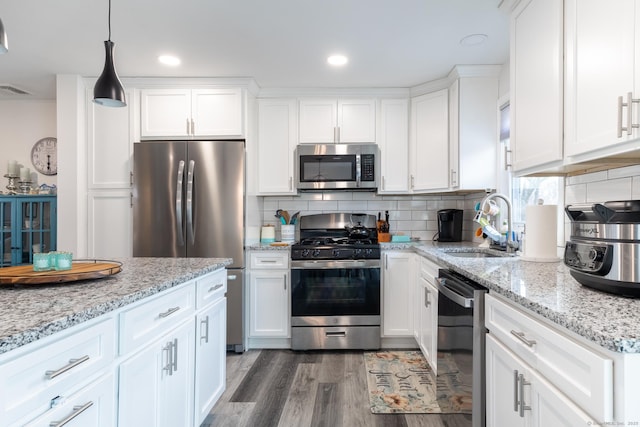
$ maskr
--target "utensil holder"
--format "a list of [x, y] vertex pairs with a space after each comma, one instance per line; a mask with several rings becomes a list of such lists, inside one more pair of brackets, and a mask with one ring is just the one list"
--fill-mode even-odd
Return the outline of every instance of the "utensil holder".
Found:
[[281, 240], [284, 242], [294, 242], [295, 240], [295, 225], [281, 225]]
[[383, 233], [379, 232], [378, 235], [378, 241], [381, 242], [390, 242], [391, 240], [391, 234], [389, 233]]

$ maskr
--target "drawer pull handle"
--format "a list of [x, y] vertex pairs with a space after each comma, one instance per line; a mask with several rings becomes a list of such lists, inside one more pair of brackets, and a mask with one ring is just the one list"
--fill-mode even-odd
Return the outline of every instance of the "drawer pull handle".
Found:
[[208, 292], [213, 292], [223, 287], [224, 286], [223, 284], [220, 284], [213, 286], [210, 288]]
[[261, 263], [272, 263], [272, 264], [277, 262], [277, 260], [268, 260], [264, 259], [259, 261]]
[[524, 332], [518, 332], [514, 330], [510, 330], [511, 334], [513, 335], [526, 345], [529, 347], [533, 347], [536, 343], [536, 341], [534, 340], [530, 340], [526, 339], [525, 334]]
[[63, 419], [59, 421], [54, 421], [49, 424], [50, 427], [62, 427], [71, 421], [85, 411], [95, 404], [91, 400], [83, 405], [73, 406], [73, 412]]
[[336, 332], [326, 332], [326, 337], [346, 337], [346, 331], [338, 331]]
[[172, 367], [172, 355], [173, 357], [172, 349], [173, 343], [171, 342], [167, 342], [166, 346], [162, 347], [162, 351], [166, 354], [166, 357], [167, 363], [163, 366], [162, 370], [166, 372], [169, 376], [171, 376], [173, 372]]
[[161, 318], [165, 318], [178, 311], [180, 308], [179, 306], [175, 306], [177, 307], [170, 308], [165, 312], [159, 314], [160, 319]]
[[52, 379], [72, 369], [85, 361], [89, 360], [89, 354], [77, 359], [70, 359], [68, 364], [63, 367], [56, 370], [49, 370], [45, 372], [45, 377], [48, 379]]
[[527, 410], [531, 410], [531, 406], [529, 406], [525, 405], [524, 396], [524, 387], [525, 385], [529, 385], [532, 383], [525, 381], [523, 373], [518, 375], [519, 383], [520, 404], [519, 415], [520, 417], [524, 418], [524, 411]]
[[514, 388], [513, 392], [514, 398], [514, 412], [518, 412], [519, 407], [518, 392], [518, 370], [514, 370]]

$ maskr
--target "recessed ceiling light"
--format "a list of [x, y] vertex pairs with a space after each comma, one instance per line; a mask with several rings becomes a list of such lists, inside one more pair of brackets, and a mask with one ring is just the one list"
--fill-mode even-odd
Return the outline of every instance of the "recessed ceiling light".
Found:
[[485, 34], [472, 34], [462, 38], [459, 43], [463, 46], [472, 46], [479, 45], [485, 42], [488, 38], [489, 37]]
[[336, 66], [342, 66], [348, 63], [348, 59], [346, 56], [342, 55], [332, 55], [327, 58], [327, 62], [331, 65]]
[[180, 65], [181, 61], [178, 57], [173, 56], [169, 55], [162, 55], [158, 57], [158, 61], [163, 64], [165, 65], [172, 66], [176, 66]]

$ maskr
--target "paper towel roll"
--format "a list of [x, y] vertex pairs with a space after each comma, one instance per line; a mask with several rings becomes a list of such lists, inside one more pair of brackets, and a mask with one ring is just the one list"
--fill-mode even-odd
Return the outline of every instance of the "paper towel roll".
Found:
[[526, 261], [545, 262], [553, 262], [561, 260], [557, 255], [557, 205], [526, 205], [526, 235], [524, 245], [524, 252], [522, 259]]

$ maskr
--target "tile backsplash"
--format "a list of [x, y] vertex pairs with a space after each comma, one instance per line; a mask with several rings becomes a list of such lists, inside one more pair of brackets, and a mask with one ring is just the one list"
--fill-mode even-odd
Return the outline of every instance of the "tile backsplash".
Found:
[[437, 210], [454, 208], [463, 210], [463, 240], [472, 240], [475, 229], [473, 222], [474, 210], [474, 205], [484, 197], [484, 192], [461, 195], [403, 195], [385, 196], [367, 192], [324, 192], [320, 193], [302, 193], [298, 196], [285, 197], [279, 196], [262, 196], [262, 223], [276, 225], [276, 234], [279, 235], [279, 220], [274, 216], [277, 209], [287, 210], [291, 214], [300, 211], [300, 215], [305, 215], [321, 213], [342, 212], [363, 213], [377, 215], [380, 211], [384, 219], [384, 212], [388, 209], [390, 217], [390, 233], [395, 234], [402, 234], [423, 240], [431, 240], [437, 232]]

